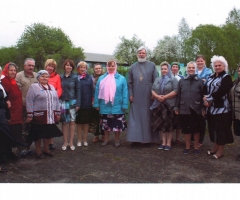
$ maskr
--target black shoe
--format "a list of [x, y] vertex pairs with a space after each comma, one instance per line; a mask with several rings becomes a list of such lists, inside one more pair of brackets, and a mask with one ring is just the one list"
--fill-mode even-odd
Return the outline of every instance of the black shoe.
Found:
[[49, 150], [54, 150], [55, 148], [54, 144], [49, 144]]

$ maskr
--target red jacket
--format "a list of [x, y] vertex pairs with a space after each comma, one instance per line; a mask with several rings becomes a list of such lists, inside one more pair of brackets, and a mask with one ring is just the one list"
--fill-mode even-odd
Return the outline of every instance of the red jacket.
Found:
[[50, 76], [48, 81], [48, 85], [49, 84], [53, 85], [56, 91], [57, 91], [58, 99], [62, 94], [61, 79], [59, 75], [57, 73], [53, 72]]
[[2, 85], [4, 88], [8, 96], [8, 100], [11, 102], [10, 113], [11, 117], [11, 121], [9, 123], [10, 125], [15, 124], [19, 124], [23, 123], [23, 115], [22, 111], [23, 107], [22, 100], [22, 94], [17, 84], [15, 79], [9, 79], [9, 78], [5, 76], [1, 81], [2, 81]]

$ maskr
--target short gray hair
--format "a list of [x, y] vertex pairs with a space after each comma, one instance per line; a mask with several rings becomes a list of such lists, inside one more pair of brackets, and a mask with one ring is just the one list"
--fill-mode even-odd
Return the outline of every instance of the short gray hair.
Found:
[[190, 61], [189, 63], [188, 61], [186, 68], [191, 64], [193, 64], [196, 70], [197, 68], [196, 62], [192, 61]]
[[137, 49], [137, 53], [142, 50], [144, 49], [147, 55], [147, 51], [145, 47], [143, 46], [142, 46]]
[[215, 55], [211, 58], [211, 64], [214, 72], [215, 72], [214, 65], [214, 63], [218, 61], [222, 63], [223, 64], [225, 68], [223, 69], [227, 72], [225, 73], [228, 73], [228, 63], [224, 57], [223, 56], [219, 56]]
[[28, 61], [33, 61], [35, 65], [35, 60], [32, 58], [27, 58], [24, 60], [24, 64], [25, 66]]

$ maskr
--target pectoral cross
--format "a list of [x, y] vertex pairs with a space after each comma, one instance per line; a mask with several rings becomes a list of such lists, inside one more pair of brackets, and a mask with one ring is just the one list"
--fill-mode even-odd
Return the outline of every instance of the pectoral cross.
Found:
[[141, 82], [143, 79], [143, 77], [141, 76], [139, 78]]

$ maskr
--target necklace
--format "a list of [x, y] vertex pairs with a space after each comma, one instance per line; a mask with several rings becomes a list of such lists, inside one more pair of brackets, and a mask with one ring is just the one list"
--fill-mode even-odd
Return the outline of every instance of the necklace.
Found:
[[[138, 63], [139, 71], [139, 80], [142, 81], [143, 79], [143, 75], [142, 70], [139, 64]], [[145, 67], [146, 61], [144, 64], [144, 69]]]

